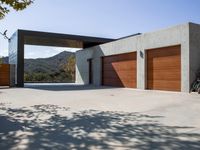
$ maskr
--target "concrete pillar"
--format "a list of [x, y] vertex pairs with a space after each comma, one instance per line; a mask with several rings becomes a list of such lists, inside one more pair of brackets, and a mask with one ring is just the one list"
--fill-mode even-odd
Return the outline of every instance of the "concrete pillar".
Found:
[[189, 92], [190, 90], [190, 83], [189, 79], [190, 77], [190, 73], [189, 69], [190, 71], [189, 60], [189, 42], [187, 43], [182, 43], [181, 46], [181, 92]]
[[99, 86], [102, 84], [102, 58], [100, 57], [96, 58], [93, 58], [92, 60], [93, 66], [92, 64], [93, 70], [93, 84]]
[[143, 49], [141, 49], [137, 51], [137, 88], [140, 89], [145, 89], [145, 84], [146, 74], [145, 59], [146, 59], [145, 50]]

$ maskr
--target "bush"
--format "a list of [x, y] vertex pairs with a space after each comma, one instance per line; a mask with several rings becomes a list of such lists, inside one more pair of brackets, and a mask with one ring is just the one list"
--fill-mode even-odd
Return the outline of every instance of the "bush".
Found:
[[0, 55], [0, 64], [3, 64], [3, 59]]

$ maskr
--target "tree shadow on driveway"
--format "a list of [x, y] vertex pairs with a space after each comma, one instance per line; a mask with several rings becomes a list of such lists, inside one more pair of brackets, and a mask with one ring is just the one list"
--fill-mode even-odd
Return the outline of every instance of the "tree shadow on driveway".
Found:
[[110, 111], [102, 111], [92, 110], [76, 112], [72, 112], [69, 108], [61, 107], [54, 105], [36, 105], [31, 107], [13, 108], [6, 104], [0, 104], [0, 149], [39, 149], [43, 150], [50, 149], [109, 149], [140, 149], [144, 150], [151, 149], [158, 149], [162, 150], [167, 149], [179, 149], [183, 150], [200, 149], [200, 134], [179, 132], [179, 130], [192, 129], [192, 127], [168, 126], [161, 124], [158, 120], [161, 116], [153, 116], [137, 113], [116, 112]]
[[34, 83], [30, 84], [26, 83], [24, 87], [25, 88], [38, 90], [53, 91], [76, 91], [93, 90], [97, 90], [114, 89], [118, 88], [120, 87], [115, 87], [103, 86], [87, 85], [72, 84], [62, 83], [64, 84], [58, 83]]

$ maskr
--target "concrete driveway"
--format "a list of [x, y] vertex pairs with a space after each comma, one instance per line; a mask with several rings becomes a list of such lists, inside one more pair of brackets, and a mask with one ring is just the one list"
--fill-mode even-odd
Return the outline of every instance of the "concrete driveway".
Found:
[[99, 88], [91, 86], [73, 85], [58, 84], [54, 85], [29, 85], [24, 88], [0, 89], [0, 149], [85, 149], [140, 149], [144, 150], [151, 149], [179, 149], [183, 150], [200, 149], [200, 95], [193, 93], [190, 94], [186, 93], [151, 91], [117, 88], [101, 87]]

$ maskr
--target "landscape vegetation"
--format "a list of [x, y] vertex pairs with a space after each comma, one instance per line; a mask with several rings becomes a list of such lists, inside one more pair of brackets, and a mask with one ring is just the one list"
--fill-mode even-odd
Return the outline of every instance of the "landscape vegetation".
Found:
[[[24, 60], [24, 81], [27, 82], [74, 82], [75, 80], [75, 54], [72, 52], [70, 52], [64, 51], [54, 56], [47, 58], [27, 59]], [[0, 59], [0, 63], [8, 63], [8, 57], [4, 57]]]

